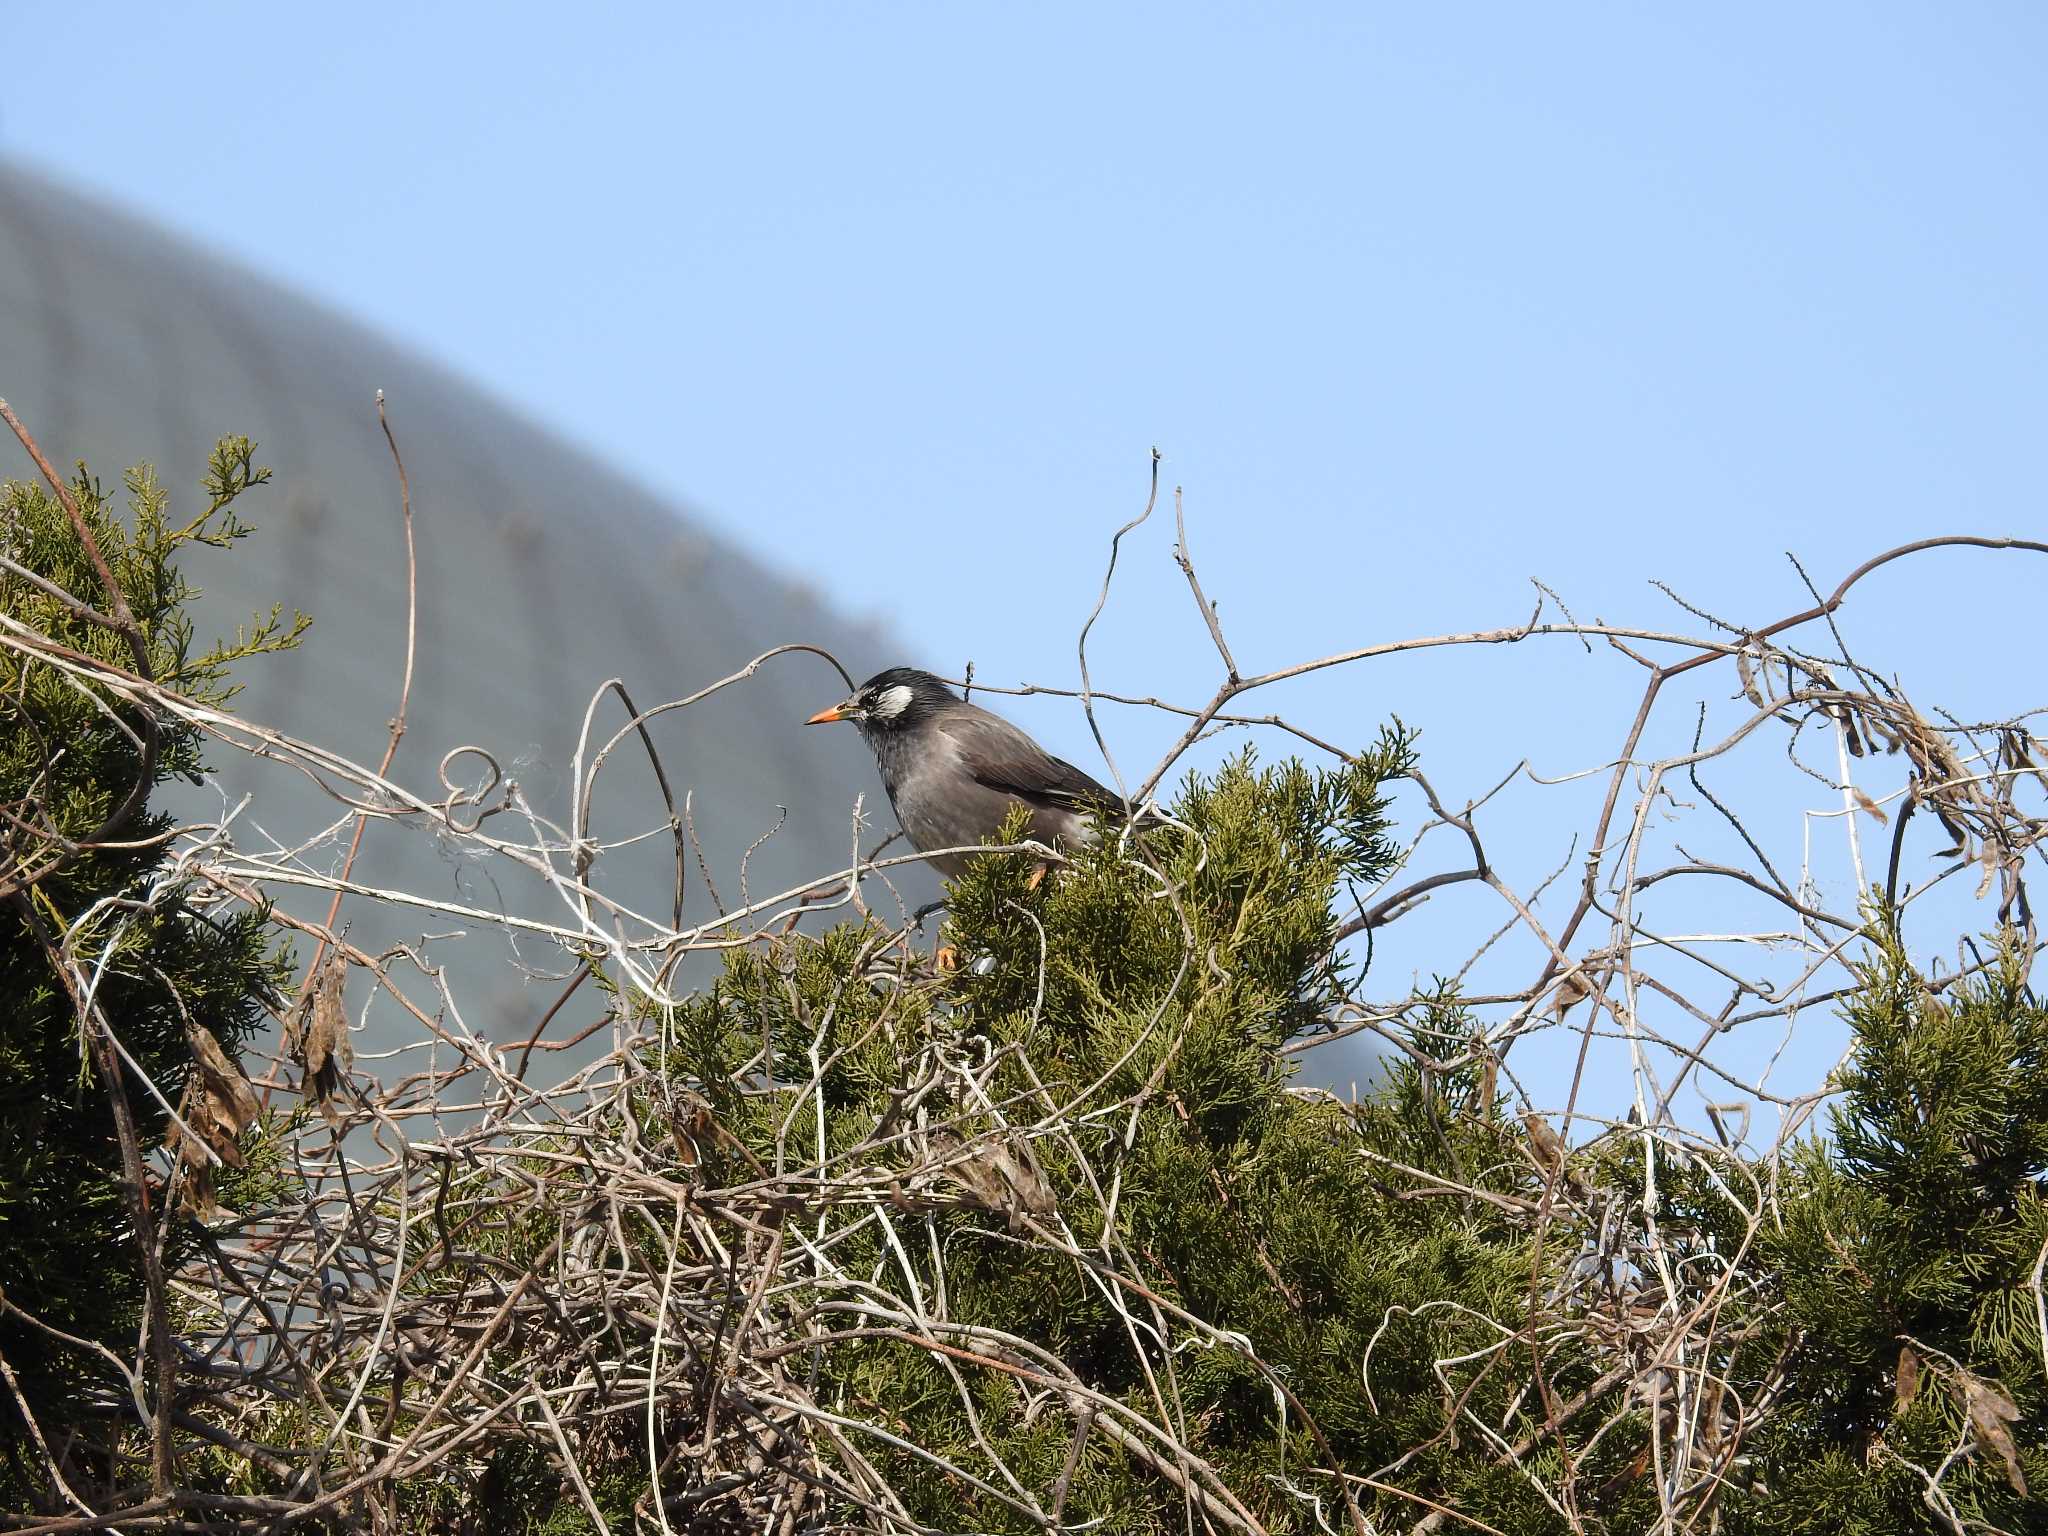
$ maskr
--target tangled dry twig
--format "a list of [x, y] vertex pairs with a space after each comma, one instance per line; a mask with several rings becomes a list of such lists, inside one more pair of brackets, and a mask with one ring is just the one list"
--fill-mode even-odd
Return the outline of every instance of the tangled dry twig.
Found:
[[[674, 1061], [685, 957], [749, 949], [784, 967], [796, 918], [849, 908], [909, 855], [866, 861], [685, 925], [680, 898], [684, 837], [672, 800], [641, 835], [674, 838], [679, 899], [670, 913], [639, 912], [597, 877], [591, 806], [607, 758], [647, 720], [739, 685], [794, 646], [630, 719], [594, 750], [596, 693], [564, 807], [532, 805], [483, 745], [458, 749], [492, 769], [486, 788], [426, 795], [333, 749], [227, 714], [0, 616], [0, 646], [328, 792], [336, 816], [288, 849], [242, 847], [231, 824], [183, 830], [169, 876], [133, 899], [251, 908], [289, 886], [332, 893], [327, 922], [278, 917], [314, 938], [316, 962], [283, 1028], [295, 1074], [259, 1085], [321, 1112], [276, 1115], [272, 1198], [210, 1215], [198, 1258], [165, 1280], [148, 1330], [178, 1350], [149, 1393], [128, 1365], [104, 1412], [143, 1417], [154, 1473], [147, 1491], [81, 1494], [60, 1446], [38, 1447], [70, 1508], [13, 1523], [21, 1531], [170, 1527], [256, 1531], [330, 1520], [397, 1529], [500, 1444], [534, 1448], [603, 1532], [609, 1468], [637, 1467], [636, 1527], [648, 1530], [924, 1529], [886, 1466], [916, 1463], [978, 1503], [1046, 1530], [1067, 1529], [1070, 1489], [1097, 1436], [1178, 1492], [1194, 1526], [1263, 1533], [1274, 1497], [1364, 1535], [1391, 1498], [1420, 1530], [1491, 1527], [1401, 1482], [1414, 1451], [1368, 1473], [1352, 1469], [1249, 1337], [1177, 1305], [1152, 1259], [1116, 1238], [1120, 1171], [1078, 1127], [1134, 1124], [1156, 1085], [1063, 1084], [1027, 1051], [955, 1036], [918, 1045], [873, 1131], [853, 1147], [830, 1145], [824, 1123], [829, 1052], [792, 1081], [766, 1044], [739, 1079], [782, 1114], [771, 1155], [747, 1144]], [[1379, 1159], [1401, 1199], [1478, 1201], [1534, 1237], [1526, 1295], [1475, 1354], [1437, 1360], [1449, 1434], [1479, 1438], [1573, 1530], [1588, 1530], [1595, 1491], [1540, 1453], [1573, 1430], [1581, 1459], [1630, 1414], [1650, 1422], [1647, 1456], [1667, 1530], [1700, 1530], [1782, 1382], [1733, 1385], [1725, 1369], [1753, 1236], [1774, 1218], [1772, 1168], [1829, 1091], [1826, 1076], [1780, 1091], [1771, 1053], [1728, 1045], [1797, 1030], [1803, 1015], [1844, 992], [1869, 913], [1824, 899], [1811, 854], [1766, 856], [1767, 833], [1702, 780], [1779, 736], [1799, 777], [1819, 780], [1858, 863], [1854, 886], [1908, 911], [1969, 882], [2031, 954], [2039, 941], [2025, 873], [2042, 855], [2042, 748], [2022, 716], [1973, 726], [1938, 720], [1848, 653], [1802, 650], [1795, 635], [1833, 620], [1863, 577], [1894, 560], [1957, 545], [2048, 553], [2030, 540], [1927, 539], [1866, 561], [1802, 613], [1705, 636], [1561, 619], [1371, 645], [1257, 675], [1241, 675], [1192, 566], [1176, 500], [1176, 552], [1226, 674], [1206, 704], [1177, 707], [1082, 686], [1082, 700], [1165, 710], [1186, 722], [1170, 751], [1137, 782], [1142, 802], [1214, 727], [1269, 728], [1333, 754], [1317, 733], [1228, 706], [1269, 684], [1423, 648], [1595, 641], [1641, 663], [1645, 689], [1605, 768], [1605, 792], [1589, 824], [1557, 833], [1583, 861], [1562, 922], [1543, 917], [1547, 880], [1519, 891], [1488, 853], [1487, 795], [1455, 809], [1418, 775], [1427, 814], [1403, 871], [1357, 900], [1337, 939], [1369, 942], [1450, 886], [1476, 886], [1500, 902], [1500, 929], [1439, 974], [1520, 966], [1521, 982], [1462, 998], [1474, 1028], [1460, 1048], [1432, 1054], [1408, 1026], [1427, 999], [1354, 994], [1282, 1051], [1297, 1062], [1364, 1035], [1440, 1076], [1479, 1066], [1487, 1108], [1512, 1092], [1526, 1116], [1533, 1196]], [[1061, 1257], [1120, 1315], [1147, 1388], [1139, 1400], [1105, 1393], [1050, 1344], [949, 1315], [947, 1254], [928, 1218], [964, 1208], [998, 1218], [1000, 1240]], [[554, 946], [571, 968], [517, 1058], [471, 1026], [437, 956], [357, 949], [334, 924], [343, 896], [458, 920], [477, 942], [507, 932]], [[1187, 1344], [1234, 1353], [1321, 1449], [1278, 1493], [1239, 1487], [1199, 1452], [1171, 1362]], [[354, 845], [375, 822], [406, 822], [545, 883], [552, 912], [507, 912], [353, 880]], [[933, 1447], [833, 1386], [849, 1353], [888, 1345], [928, 1356], [971, 1427], [966, 1445]], [[225, 1063], [209, 1064], [191, 1142], [166, 1177], [197, 1186], [249, 1122], [246, 1087]], [[1749, 1225], [1732, 1250], [1670, 1217], [1657, 1183], [1670, 1157], [1702, 1166]], [[873, 925], [848, 980], [892, 997], [932, 996], [948, 983], [910, 950], [911, 922]], [[982, 1421], [998, 1378], [1021, 1414], [1057, 1419], [1068, 1448], [1054, 1478], [1033, 1481]], [[1644, 755], [1680, 682], [1712, 668], [1732, 686], [1733, 716], [1701, 699], [1687, 749]], [[1515, 1437], [1472, 1407], [1480, 1381], [1519, 1370], [1542, 1427]], [[1592, 1184], [1574, 1157], [1588, 1130], [1637, 1148], [1638, 1189]], [[1919, 812], [1953, 839], [1937, 874], [1909, 885], [1901, 849]], [[173, 1479], [177, 1448], [254, 1469], [240, 1488]], [[51, 937], [50, 962], [90, 1017], [94, 958]], [[528, 1082], [535, 1051], [559, 1058], [605, 1027], [610, 1041], [547, 1087]], [[1597, 1376], [1561, 1391], [1547, 1363], [1567, 1341], [1603, 1362]], [[1664, 916], [1755, 911], [1778, 911], [1773, 925], [1683, 931]], [[1594, 1102], [1589, 1065], [1618, 1050], [1625, 1102]], [[1862, 866], [1857, 819], [1890, 831], [1881, 881]], [[606, 1002], [543, 1036], [592, 977]], [[1039, 1164], [1055, 1148], [1080, 1174], [1059, 1197]], [[1438, 830], [1462, 851], [1449, 867], [1417, 874]], [[1537, 1062], [1546, 1044], [1569, 1065], [1547, 1103]], [[351, 1022], [375, 1015], [380, 1048], [351, 1054]], [[47, 853], [14, 841], [14, 868], [42, 868]], [[999, 1086], [999, 1067], [1040, 1085], [1022, 1098]], [[1825, 767], [1797, 755], [1818, 734], [1834, 750]], [[1890, 761], [1890, 777], [1856, 783], [1850, 769]], [[876, 1243], [886, 1263], [850, 1264]]]

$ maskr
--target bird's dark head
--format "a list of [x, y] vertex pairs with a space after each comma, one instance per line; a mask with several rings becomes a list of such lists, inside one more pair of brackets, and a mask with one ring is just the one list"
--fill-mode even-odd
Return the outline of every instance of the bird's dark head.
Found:
[[808, 724], [849, 721], [871, 736], [909, 729], [959, 700], [952, 690], [934, 674], [912, 668], [896, 667], [877, 674], [839, 704], [810, 717]]

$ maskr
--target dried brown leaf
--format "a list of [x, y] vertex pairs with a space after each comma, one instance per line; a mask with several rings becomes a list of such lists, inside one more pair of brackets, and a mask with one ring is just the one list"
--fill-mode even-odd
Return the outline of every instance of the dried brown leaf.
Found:
[[1522, 1117], [1540, 1166], [1550, 1171], [1562, 1167], [1566, 1154], [1565, 1145], [1546, 1117], [1534, 1110], [1528, 1110]]
[[1859, 787], [1851, 785], [1850, 789], [1858, 808], [1870, 815], [1881, 825], [1888, 824], [1888, 816], [1875, 800]]
[[303, 1042], [303, 1063], [310, 1073], [319, 1073], [337, 1055], [350, 1050], [346, 1016], [343, 1005], [346, 971], [346, 962], [338, 955], [331, 958], [310, 982]]
[[1902, 1345], [1899, 1353], [1896, 1374], [1894, 1412], [1899, 1413], [1911, 1406], [1919, 1394], [1922, 1376], [1920, 1357], [1910, 1345]]
[[2023, 744], [2019, 748], [2019, 755], [2043, 789], [2048, 791], [2048, 771], [2044, 771], [2027, 749], [2031, 748], [2033, 752], [2048, 757], [2048, 747], [2029, 733], [2020, 731], [2019, 735]]
[[200, 1082], [220, 1124], [232, 1128], [233, 1135], [238, 1136], [260, 1115], [260, 1103], [252, 1086], [237, 1064], [231, 1060], [211, 1032], [188, 1024], [187, 1039], [199, 1069]]
[[951, 1132], [941, 1130], [930, 1136], [931, 1151], [944, 1161], [940, 1173], [965, 1190], [979, 1207], [1007, 1214], [1013, 1230], [1021, 1228], [1024, 1215], [1047, 1219], [1057, 1212], [1056, 1199], [1031, 1158], [1027, 1146], [1013, 1138], [1006, 1141], [965, 1141]]
[[[180, 1104], [180, 1119], [206, 1134], [206, 1142], [190, 1134], [174, 1121], [164, 1137], [164, 1147], [173, 1159], [178, 1208], [203, 1222], [211, 1220], [219, 1208], [212, 1178], [213, 1161], [206, 1143], [218, 1138], [199, 1111], [204, 1095], [196, 1082], [188, 1085]], [[239, 1149], [235, 1149], [236, 1166], [240, 1166]]]
[[211, 1033], [187, 1019], [186, 1038], [194, 1063], [178, 1108], [182, 1126], [174, 1122], [163, 1143], [178, 1167], [179, 1207], [203, 1221], [210, 1220], [219, 1209], [212, 1176], [216, 1161], [238, 1169], [247, 1165], [238, 1141], [260, 1114], [260, 1103], [249, 1081]]
[[347, 973], [346, 957], [336, 952], [308, 980], [287, 1024], [284, 1043], [303, 1068], [301, 1093], [316, 1103], [331, 1124], [338, 1120], [333, 1102], [346, 1082], [354, 1057], [344, 1002]]
[[991, 1161], [1008, 1190], [1007, 1209], [1047, 1220], [1056, 1213], [1057, 1206], [1054, 1195], [1022, 1143], [1012, 1143], [994, 1149]]
[[179, 1206], [200, 1222], [210, 1222], [218, 1213], [219, 1206], [210, 1166], [202, 1159], [192, 1159], [185, 1162], [185, 1171], [179, 1187]]
[[2027, 1486], [2010, 1426], [2020, 1418], [2019, 1409], [2000, 1388], [1967, 1372], [1962, 1372], [1961, 1381], [1966, 1408], [1973, 1428], [1981, 1441], [1998, 1452], [2003, 1462], [2007, 1480], [2016, 1493], [2026, 1497]]
[[1768, 704], [1756, 681], [1755, 675], [1746, 649], [1738, 649], [1734, 654], [1743, 695], [1759, 709], [1768, 708]]
[[1987, 894], [1998, 872], [2000, 861], [1997, 846], [1988, 839], [1980, 848], [1978, 860], [1982, 867], [1982, 874], [1974, 893], [1975, 899], [1981, 899]]
[[1571, 1008], [1592, 995], [1592, 988], [1582, 970], [1576, 970], [1561, 978], [1557, 984], [1547, 1011], [1552, 1018], [1562, 1018]]

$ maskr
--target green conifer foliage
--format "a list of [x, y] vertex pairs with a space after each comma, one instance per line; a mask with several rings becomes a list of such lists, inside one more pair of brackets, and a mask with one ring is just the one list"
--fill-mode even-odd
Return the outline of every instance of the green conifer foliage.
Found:
[[[1380, 786], [1407, 766], [1407, 742], [1394, 736], [1350, 770], [1327, 774], [1240, 758], [1184, 785], [1172, 811], [1185, 828], [1091, 849], [1034, 886], [1032, 858], [991, 855], [953, 885], [947, 935], [964, 964], [951, 979], [902, 967], [879, 926], [856, 924], [732, 952], [721, 981], [674, 1016], [666, 1069], [700, 1111], [697, 1174], [707, 1188], [739, 1186], [814, 1164], [854, 1184], [901, 1171], [897, 1246], [822, 1188], [820, 1234], [841, 1277], [792, 1300], [848, 1336], [816, 1350], [819, 1394], [984, 1480], [974, 1488], [915, 1453], [862, 1444], [914, 1518], [939, 1529], [1036, 1529], [985, 1445], [1032, 1491], [1061, 1490], [1063, 1519], [1133, 1532], [1185, 1530], [1190, 1498], [1170, 1465], [1099, 1414], [1077, 1453], [1073, 1417], [1033, 1401], [1033, 1377], [975, 1369], [907, 1335], [871, 1336], [890, 1299], [942, 1286], [948, 1323], [1043, 1352], [1093, 1392], [1167, 1424], [1265, 1530], [1414, 1529], [1653, 1531], [1669, 1509], [1685, 1530], [1893, 1532], [2044, 1529], [2041, 1346], [2029, 1278], [2048, 1238], [2040, 1176], [2048, 1159], [2048, 1018], [2024, 985], [2021, 950], [1937, 995], [1883, 924], [1847, 1015], [1859, 1035], [1829, 1136], [1776, 1166], [1612, 1130], [1554, 1160], [1506, 1109], [1453, 991], [1421, 994], [1409, 1018], [1414, 1051], [1357, 1103], [1301, 1086], [1282, 1047], [1320, 1026], [1350, 978], [1330, 958], [1340, 883], [1384, 874], [1393, 856]], [[1657, 1356], [1664, 1320], [1699, 1307], [1718, 1343], [1699, 1361]], [[911, 1093], [937, 1057], [979, 1064], [980, 1100]], [[1682, 1410], [1696, 1421], [1694, 1465], [1659, 1465], [1652, 1423]], [[1628, 1245], [1652, 1209], [1676, 1292]], [[962, 1154], [951, 1182], [912, 1184], [934, 1155]], [[1757, 1232], [1753, 1211], [1768, 1184], [1777, 1223]], [[1003, 1129], [1061, 1122], [1023, 1146]], [[1959, 1455], [1932, 1501], [1925, 1475]], [[1216, 1529], [1233, 1518], [1196, 1498]]]
[[[952, 886], [948, 934], [965, 964], [952, 980], [904, 981], [887, 967], [881, 930], [862, 925], [732, 953], [722, 981], [675, 1016], [669, 1068], [731, 1139], [700, 1138], [702, 1180], [713, 1188], [800, 1160], [853, 1171], [882, 1159], [904, 1168], [1008, 1126], [1059, 1117], [1065, 1128], [992, 1165], [968, 1157], [916, 1247], [943, 1252], [946, 1317], [958, 1325], [1029, 1342], [1097, 1393], [1169, 1422], [1269, 1530], [1312, 1530], [1314, 1499], [1341, 1510], [1346, 1495], [1320, 1466], [1368, 1472], [1416, 1450], [1445, 1494], [1522, 1530], [1549, 1529], [1549, 1513], [1529, 1485], [1477, 1447], [1448, 1444], [1434, 1359], [1484, 1348], [1498, 1337], [1486, 1318], [1526, 1311], [1531, 1249], [1516, 1207], [1531, 1208], [1542, 1184], [1512, 1122], [1483, 1098], [1478, 1069], [1431, 1079], [1403, 1065], [1383, 1092], [1358, 1105], [1301, 1087], [1282, 1046], [1321, 1025], [1351, 979], [1332, 951], [1341, 882], [1379, 879], [1395, 862], [1382, 787], [1409, 766], [1407, 739], [1392, 734], [1348, 769], [1317, 773], [1291, 761], [1262, 769], [1248, 753], [1184, 784], [1172, 811], [1185, 828], [1145, 835], [1141, 855], [1107, 840], [1035, 885], [1030, 857], [992, 855]], [[821, 1353], [822, 1375], [854, 1410], [959, 1465], [996, 1475], [976, 1449], [982, 1436], [1028, 1487], [1065, 1490], [1064, 1518], [1124, 1530], [1183, 1530], [1188, 1496], [1139, 1441], [1099, 1415], [1064, 1486], [1075, 1429], [1065, 1412], [1027, 1411], [1030, 1380], [981, 1376], [964, 1410], [953, 1362], [908, 1340], [862, 1339]], [[915, 1516], [939, 1528], [1030, 1530], [1034, 1518], [994, 1492], [967, 1488], [917, 1455], [867, 1447]], [[842, 1273], [874, 1275], [878, 1295], [941, 1278], [868, 1222], [833, 1250]], [[988, 1063], [985, 1103], [904, 1101], [934, 1053]], [[1504, 1200], [1410, 1200], [1387, 1166], [1444, 1167]], [[1496, 1371], [1474, 1389], [1487, 1414], [1499, 1419], [1520, 1386], [1516, 1372]], [[1469, 1032], [1450, 999], [1427, 1011], [1427, 1029], [1448, 1040]], [[1351, 1497], [1413, 1520], [1419, 1506], [1353, 1486]], [[1559, 1393], [1587, 1386], [1593, 1366], [1555, 1366]], [[756, 1073], [765, 1043], [775, 1079], [805, 1087], [767, 1092]], [[817, 1306], [858, 1306], [840, 1289], [819, 1286]], [[1507, 1415], [1524, 1432], [1541, 1417], [1532, 1404]], [[816, 1062], [821, 1102], [803, 1103]]]
[[[1879, 1533], [1968, 1529], [2048, 1530], [2048, 1388], [2039, 1318], [2040, 1262], [2048, 1237], [2048, 1012], [2026, 985], [2023, 948], [1994, 945], [1981, 972], [1939, 992], [1911, 963], [1889, 915], [1874, 929], [1874, 954], [1846, 1011], [1858, 1034], [1827, 1143], [1805, 1147], [1773, 1246], [1794, 1353], [1792, 1378], [1755, 1452], [1761, 1483], [1741, 1530]], [[1931, 1498], [1929, 1478], [1952, 1455], [1958, 1457]]]
[[[1401, 729], [1334, 769], [1239, 754], [1177, 786], [1166, 825], [1126, 829], [1056, 858], [990, 852], [948, 888], [944, 965], [872, 915], [807, 934], [791, 920], [658, 940], [731, 947], [709, 986], [656, 1004], [595, 941], [573, 950], [623, 1038], [602, 1069], [542, 1096], [484, 1051], [490, 1124], [460, 1130], [485, 1100], [432, 1105], [373, 1177], [251, 1131], [247, 1166], [219, 1188], [297, 1259], [186, 1265], [188, 1345], [205, 1342], [210, 1285], [258, 1288], [304, 1372], [216, 1376], [205, 1398], [145, 1369], [131, 1386], [91, 1343], [133, 1360], [149, 1301], [113, 1107], [121, 1096], [153, 1150], [180, 1095], [195, 1082], [194, 1041], [235, 1052], [283, 981], [263, 914], [181, 883], [160, 809], [115, 817], [135, 787], [201, 771], [199, 733], [119, 686], [136, 659], [64, 508], [31, 485], [4, 490], [0, 758], [7, 905], [0, 907], [0, 1303], [0, 1511], [58, 1511], [19, 1404], [103, 1510], [170, 1486], [222, 1531], [298, 1521], [438, 1532], [839, 1530], [1376, 1533], [1935, 1533], [2048, 1531], [2048, 1014], [2027, 981], [2036, 940], [2024, 907], [1960, 977], [1914, 963], [1893, 910], [1875, 912], [1840, 1007], [1855, 1036], [1821, 1135], [1768, 1148], [1668, 1121], [1556, 1125], [1525, 1104], [1507, 1051], [1548, 995], [1551, 1024], [1585, 999], [1540, 985], [1508, 1028], [1446, 981], [1421, 986], [1396, 1013], [1382, 1079], [1355, 1097], [1305, 1082], [1301, 1049], [1358, 1010], [1360, 969], [1337, 939], [1355, 896], [1398, 868], [1390, 787], [1415, 768]], [[263, 477], [235, 440], [216, 453], [204, 512], [174, 529], [161, 488], [137, 471], [125, 524], [83, 474], [72, 489], [139, 626], [146, 672], [191, 700], [225, 700], [228, 664], [296, 637], [273, 612], [229, 644], [195, 655], [175, 552], [241, 536], [230, 506]], [[333, 1188], [344, 1184], [376, 1299], [308, 1300], [329, 1249]], [[203, 1239], [173, 1201], [189, 1170], [153, 1151], [147, 1200], [171, 1270]], [[133, 1066], [109, 1073], [52, 949], [72, 955]], [[184, 1402], [182, 1465], [166, 1470], [148, 1420]], [[347, 1379], [352, 1417], [307, 1389]]]
[[[170, 818], [141, 799], [125, 819], [114, 818], [133, 793], [203, 773], [200, 731], [64, 667], [67, 656], [86, 656], [133, 674], [136, 648], [103, 615], [113, 605], [63, 505], [41, 485], [11, 482], [0, 488], [0, 598], [12, 643], [0, 648], [0, 889], [0, 1251], [0, 1350], [19, 1392], [0, 1392], [0, 1508], [43, 1507], [51, 1488], [21, 1404], [73, 1479], [120, 1478], [134, 1470], [120, 1452], [134, 1394], [93, 1343], [134, 1364], [145, 1280], [109, 1089], [124, 1095], [148, 1166], [150, 1222], [166, 1222], [165, 1110], [142, 1078], [175, 1105], [194, 1071], [190, 1031], [204, 1032], [230, 1056], [261, 1024], [280, 971], [260, 913], [211, 910], [171, 869]], [[249, 530], [234, 517], [235, 500], [265, 479], [247, 439], [228, 439], [213, 453], [199, 515], [175, 523], [167, 494], [146, 467], [126, 476], [128, 521], [83, 467], [68, 488], [126, 601], [155, 681], [203, 705], [227, 700], [231, 662], [290, 643], [302, 626], [259, 615], [234, 641], [198, 650], [184, 605], [193, 594], [176, 560], [191, 544], [226, 546]], [[52, 955], [53, 947], [93, 981], [91, 1004], [133, 1063], [110, 1085]], [[176, 1266], [191, 1227], [173, 1214], [162, 1232], [165, 1265]], [[148, 1396], [161, 1385], [144, 1370]]]

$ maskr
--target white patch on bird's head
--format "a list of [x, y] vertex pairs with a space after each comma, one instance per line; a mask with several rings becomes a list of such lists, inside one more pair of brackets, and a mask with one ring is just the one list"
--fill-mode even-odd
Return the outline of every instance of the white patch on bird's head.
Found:
[[910, 705], [914, 696], [913, 690], [907, 685], [897, 684], [881, 692], [871, 707], [872, 715], [881, 720], [892, 720], [901, 715]]

